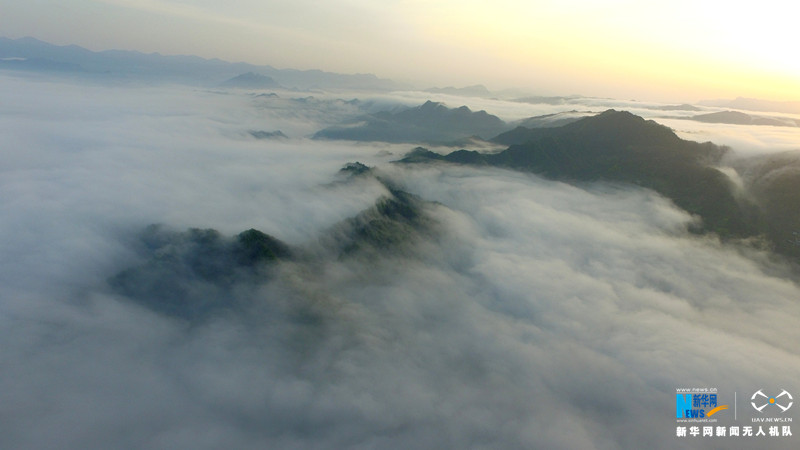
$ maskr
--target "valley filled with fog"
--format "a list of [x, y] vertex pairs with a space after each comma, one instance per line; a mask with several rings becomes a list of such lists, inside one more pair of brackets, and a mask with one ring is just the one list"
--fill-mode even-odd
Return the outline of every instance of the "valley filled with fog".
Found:
[[[434, 138], [406, 113], [435, 108], [458, 119], [485, 111], [498, 135], [533, 117], [537, 126], [558, 119], [568, 123], [612, 109], [628, 111], [667, 126], [684, 139], [731, 147], [718, 163], [721, 171], [742, 186], [737, 194], [758, 206], [771, 190], [767, 158], [786, 158], [785, 171], [796, 171], [800, 132], [789, 113], [752, 112], [787, 126], [710, 123], [691, 118], [726, 108], [707, 106], [700, 111], [672, 109], [667, 105], [578, 97], [538, 103], [420, 91], [271, 90], [104, 83], [2, 72], [0, 76], [0, 253], [0, 448], [692, 448], [717, 442], [675, 440], [674, 388], [712, 385], [727, 393], [774, 385], [798, 390], [800, 290], [792, 248], [778, 255], [758, 235], [728, 237], [696, 230], [700, 220], [654, 190], [618, 181], [553, 179], [500, 166], [440, 162], [396, 163], [420, 145], [442, 156], [460, 148], [490, 153], [508, 148], [477, 132]], [[273, 239], [265, 262], [219, 274], [195, 270], [208, 247], [228, 256], [251, 228]], [[164, 284], [180, 293], [168, 311], [152, 305]], [[419, 140], [395, 139], [398, 132], [418, 132]], [[774, 448], [793, 448], [792, 440], [775, 440]]]

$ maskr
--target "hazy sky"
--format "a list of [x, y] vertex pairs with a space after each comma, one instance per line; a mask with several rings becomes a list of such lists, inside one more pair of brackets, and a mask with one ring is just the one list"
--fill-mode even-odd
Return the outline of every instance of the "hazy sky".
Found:
[[349, 72], [363, 72], [424, 85], [462, 85], [482, 83], [491, 88], [519, 87], [545, 94], [579, 94], [669, 101], [744, 96], [783, 100], [800, 100], [800, 63], [793, 51], [799, 36], [791, 3], [773, 0], [756, 2], [607, 0], [602, 2], [582, 0], [535, 1], [417, 0], [298, 0], [292, 1], [226, 0], [4, 0], [0, 17], [0, 34], [10, 37], [32, 36], [58, 44], [77, 44], [95, 50], [118, 48], [170, 54], [189, 54], [284, 67]]

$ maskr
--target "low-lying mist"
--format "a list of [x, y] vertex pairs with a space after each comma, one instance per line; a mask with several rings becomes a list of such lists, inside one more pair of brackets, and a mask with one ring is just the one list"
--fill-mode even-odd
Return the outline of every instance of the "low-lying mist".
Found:
[[[167, 88], [117, 89], [3, 78], [0, 112], [0, 217], [2, 264], [0, 279], [0, 448], [688, 448], [717, 442], [675, 439], [674, 388], [711, 385], [727, 392], [776, 384], [797, 391], [800, 291], [785, 263], [764, 250], [689, 233], [692, 217], [652, 191], [604, 182], [575, 186], [508, 170], [440, 164], [404, 166], [389, 163], [411, 149], [406, 145], [312, 141], [304, 136], [331, 123], [317, 108], [275, 111], [253, 96]], [[204, 291], [202, 282], [187, 299], [220, 292], [231, 305], [197, 320], [164, 313], [113, 287], [113, 276], [149, 262], [139, 251], [142, 232], [152, 223], [178, 234], [190, 228], [214, 228], [226, 239], [253, 227], [287, 244], [294, 255], [271, 263], [267, 276], [234, 277], [220, 291]], [[349, 227], [375, 225], [381, 239], [380, 202], [408, 194], [430, 229], [404, 234], [390, 246], [355, 250], [340, 245]], [[375, 167], [371, 172], [352, 177], [338, 171], [353, 160]], [[247, 131], [281, 129], [289, 139], [255, 139]], [[791, 447], [791, 440], [771, 440], [770, 445]]]

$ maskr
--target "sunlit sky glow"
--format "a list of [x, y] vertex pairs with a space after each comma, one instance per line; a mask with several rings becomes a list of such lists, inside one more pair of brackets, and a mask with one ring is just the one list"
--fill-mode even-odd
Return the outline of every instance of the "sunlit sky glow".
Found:
[[580, 0], [537, 1], [495, 0], [426, 1], [416, 0], [297, 0], [290, 2], [251, 0], [6, 0], [0, 19], [0, 34], [14, 38], [31, 36], [57, 44], [76, 44], [95, 50], [116, 48], [168, 54], [190, 54], [273, 66], [346, 72], [370, 73], [423, 86], [485, 84], [491, 89], [516, 87], [542, 94], [576, 94], [669, 101], [682, 101], [741, 96], [780, 100], [800, 100], [800, 59], [795, 57], [798, 36], [793, 5], [783, 1], [738, 2], [674, 0], [661, 2], [621, 0], [594, 1]]

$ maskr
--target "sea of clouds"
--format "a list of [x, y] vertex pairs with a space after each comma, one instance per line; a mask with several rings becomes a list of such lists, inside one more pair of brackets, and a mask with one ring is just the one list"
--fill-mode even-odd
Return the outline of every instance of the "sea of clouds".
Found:
[[[414, 104], [417, 94], [376, 97], [361, 106], [317, 95], [313, 100], [286, 92], [277, 97], [176, 87], [119, 87], [0, 75], [0, 255], [0, 448], [677, 448], [718, 447], [726, 441], [675, 437], [675, 388], [716, 387], [726, 403], [765, 387], [799, 393], [800, 290], [785, 265], [766, 252], [688, 233], [693, 218], [650, 190], [601, 183], [576, 186], [506, 170], [442, 165], [399, 166], [389, 162], [412, 148], [408, 145], [314, 141], [305, 137], [338, 120], [390, 105]], [[274, 278], [241, 286], [230, 294], [249, 306], [198, 324], [155, 313], [109, 288], [108, 278], [141, 261], [133, 249], [137, 234], [151, 222], [176, 229], [213, 228], [230, 235], [254, 227], [299, 248], [316, 248], [327, 230], [390, 193], [374, 178], [346, 181], [336, 172], [351, 160], [369, 164], [383, 178], [431, 203], [428, 211], [440, 229], [433, 237], [409, 243], [412, 250], [367, 258], [338, 258], [322, 251], [316, 262], [292, 261], [280, 265]], [[520, 104], [467, 99], [506, 119], [523, 115]], [[751, 142], [772, 143], [774, 128], [745, 128]], [[249, 130], [282, 130], [289, 139], [257, 140]], [[797, 448], [793, 438], [758, 441], [760, 447]]]

